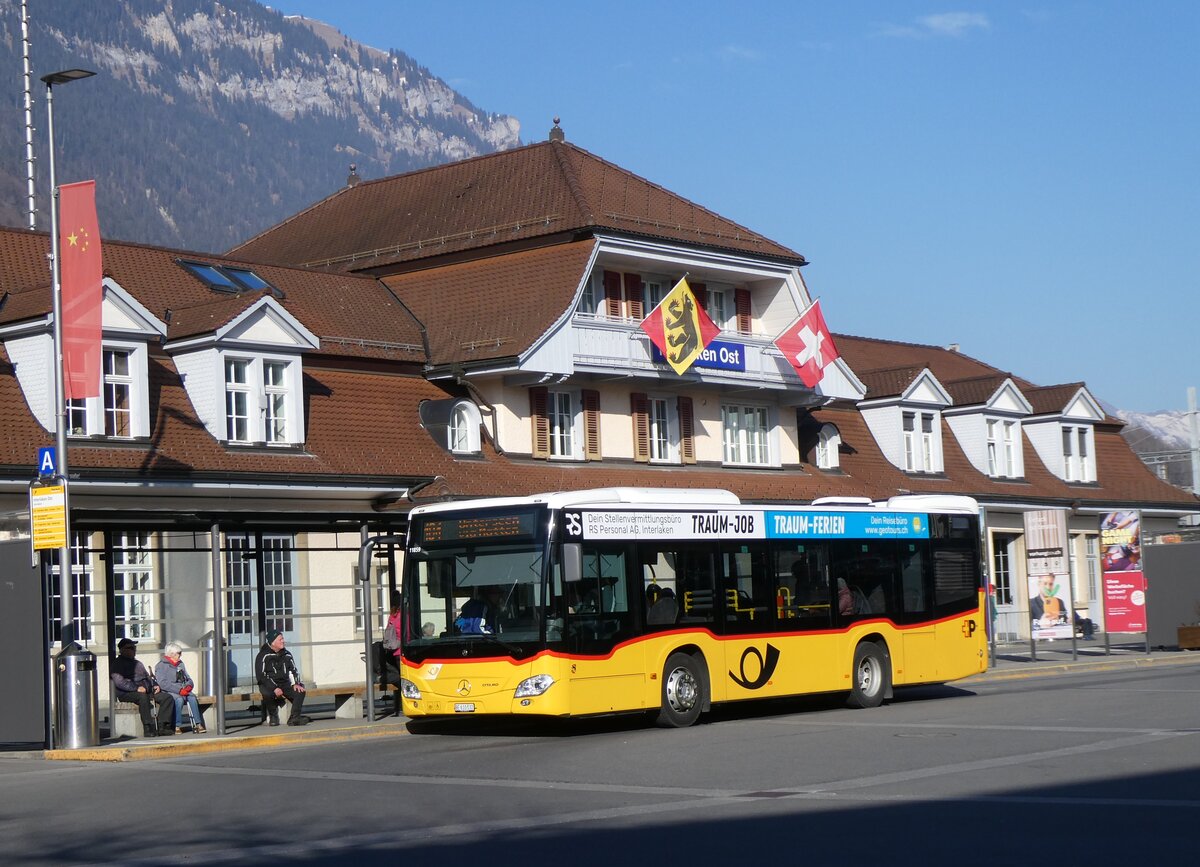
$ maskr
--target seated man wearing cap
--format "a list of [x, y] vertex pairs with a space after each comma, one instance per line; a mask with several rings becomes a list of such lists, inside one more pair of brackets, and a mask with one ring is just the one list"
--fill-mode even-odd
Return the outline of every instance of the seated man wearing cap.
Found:
[[291, 653], [286, 649], [284, 636], [280, 630], [267, 630], [266, 639], [255, 660], [255, 674], [263, 699], [264, 706], [271, 726], [279, 726], [278, 708], [285, 700], [291, 702], [292, 708], [287, 725], [303, 726], [312, 721], [301, 713], [305, 695], [305, 685], [299, 680], [298, 671]]
[[[137, 642], [123, 637], [118, 644], [118, 655], [111, 665], [110, 672], [118, 700], [138, 705], [145, 737], [170, 735], [174, 733], [173, 701], [169, 695], [161, 691], [145, 666], [135, 658]], [[156, 729], [152, 708], [152, 702], [158, 706], [158, 725]]]

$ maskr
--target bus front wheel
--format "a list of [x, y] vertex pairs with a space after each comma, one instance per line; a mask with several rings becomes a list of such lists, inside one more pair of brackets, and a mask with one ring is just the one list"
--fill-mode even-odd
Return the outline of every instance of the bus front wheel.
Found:
[[668, 658], [663, 672], [662, 685], [661, 707], [657, 722], [659, 726], [670, 728], [690, 726], [696, 722], [705, 703], [704, 699], [705, 683], [696, 660], [686, 653], [674, 653]]
[[873, 708], [881, 705], [887, 690], [890, 674], [890, 668], [884, 651], [874, 642], [864, 641], [858, 645], [855, 651], [851, 678], [852, 687], [849, 704], [859, 708]]

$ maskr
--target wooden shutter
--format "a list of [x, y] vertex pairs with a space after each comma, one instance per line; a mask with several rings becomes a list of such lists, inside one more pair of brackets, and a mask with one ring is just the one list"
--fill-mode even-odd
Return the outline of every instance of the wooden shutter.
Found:
[[530, 409], [532, 428], [532, 457], [546, 459], [550, 458], [550, 437], [549, 422], [547, 411], [548, 389], [542, 386], [530, 388]]
[[629, 318], [640, 322], [644, 318], [642, 294], [643, 290], [643, 283], [639, 275], [626, 273], [624, 277], [625, 283], [625, 296], [627, 300]]
[[699, 307], [709, 314], [707, 290], [706, 283], [688, 283], [693, 294], [697, 300]]
[[581, 393], [584, 419], [584, 458], [589, 461], [601, 459], [600, 428], [600, 406], [599, 391], [584, 389]]
[[735, 291], [735, 304], [738, 332], [742, 334], [751, 334], [751, 295], [749, 290], [745, 288], [737, 288]]
[[605, 271], [603, 277], [606, 315], [611, 318], [621, 318], [621, 276], [619, 272], [613, 272]]
[[631, 393], [631, 413], [633, 422], [634, 458], [636, 462], [649, 463], [649, 412], [648, 399], [646, 393]]
[[693, 403], [691, 398], [680, 396], [678, 400], [678, 411], [680, 435], [680, 450], [681, 462], [685, 464], [696, 464], [694, 441], [694, 426]]

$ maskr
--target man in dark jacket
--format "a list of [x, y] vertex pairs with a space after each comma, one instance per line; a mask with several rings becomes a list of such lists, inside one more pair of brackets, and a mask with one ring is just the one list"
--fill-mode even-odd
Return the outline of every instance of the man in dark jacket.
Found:
[[[173, 699], [159, 688], [145, 666], [135, 658], [137, 643], [128, 638], [122, 638], [118, 644], [118, 655], [113, 661], [110, 672], [118, 700], [138, 705], [145, 737], [165, 736], [174, 734]], [[157, 730], [152, 712], [152, 702], [158, 706], [158, 725]]]
[[305, 688], [298, 675], [298, 671], [291, 653], [285, 649], [285, 638], [280, 630], [269, 630], [266, 634], [266, 639], [255, 660], [255, 674], [263, 699], [270, 726], [279, 726], [278, 708], [285, 701], [290, 701], [292, 706], [287, 725], [303, 726], [312, 720], [301, 714], [305, 695]]

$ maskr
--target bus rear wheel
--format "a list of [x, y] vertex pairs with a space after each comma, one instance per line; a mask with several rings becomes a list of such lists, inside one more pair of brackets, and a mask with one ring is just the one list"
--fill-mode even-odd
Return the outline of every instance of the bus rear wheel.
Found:
[[690, 726], [696, 722], [705, 703], [705, 683], [696, 660], [686, 653], [674, 653], [668, 659], [664, 668], [662, 683], [661, 708], [657, 720], [659, 726], [669, 728]]
[[885, 654], [878, 644], [865, 640], [856, 647], [851, 676], [852, 688], [849, 700], [849, 705], [860, 708], [872, 708], [880, 706], [887, 692], [890, 676], [890, 668]]

